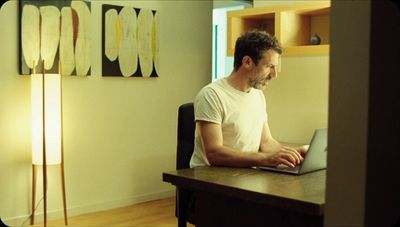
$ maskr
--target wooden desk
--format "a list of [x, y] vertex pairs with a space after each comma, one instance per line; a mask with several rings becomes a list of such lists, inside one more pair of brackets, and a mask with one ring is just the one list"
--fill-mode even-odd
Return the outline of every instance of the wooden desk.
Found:
[[205, 167], [198, 167], [200, 168], [185, 169], [163, 173], [163, 181], [176, 185], [178, 189], [191, 190], [195, 191], [195, 213], [196, 221], [198, 226], [323, 226], [323, 217], [325, 198], [325, 179], [326, 171], [323, 170], [299, 176], [290, 175], [247, 168]]

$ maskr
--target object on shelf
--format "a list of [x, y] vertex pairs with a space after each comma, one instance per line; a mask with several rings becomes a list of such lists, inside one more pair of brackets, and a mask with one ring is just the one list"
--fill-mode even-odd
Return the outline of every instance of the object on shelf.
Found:
[[315, 34], [311, 36], [310, 43], [313, 45], [317, 45], [321, 44], [321, 38], [316, 34]]

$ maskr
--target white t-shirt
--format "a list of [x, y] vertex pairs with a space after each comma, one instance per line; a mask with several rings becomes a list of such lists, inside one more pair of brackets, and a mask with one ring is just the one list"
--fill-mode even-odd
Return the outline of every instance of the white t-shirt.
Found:
[[[195, 116], [195, 121], [205, 121], [215, 123], [221, 125], [223, 140], [223, 145], [245, 152], [258, 152], [260, 145], [263, 126], [267, 118], [265, 96], [261, 90], [252, 88], [248, 93], [237, 90], [228, 83], [227, 78], [222, 78], [204, 87], [198, 94], [194, 102]], [[194, 151], [190, 163], [190, 167], [210, 165], [206, 157], [199, 130], [196, 126]]]

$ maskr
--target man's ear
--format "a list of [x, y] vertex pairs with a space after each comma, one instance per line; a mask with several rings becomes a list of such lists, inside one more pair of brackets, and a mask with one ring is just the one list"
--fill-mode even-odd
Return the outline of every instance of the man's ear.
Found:
[[247, 69], [251, 69], [253, 64], [254, 64], [252, 60], [249, 56], [244, 56], [242, 59], [242, 66]]

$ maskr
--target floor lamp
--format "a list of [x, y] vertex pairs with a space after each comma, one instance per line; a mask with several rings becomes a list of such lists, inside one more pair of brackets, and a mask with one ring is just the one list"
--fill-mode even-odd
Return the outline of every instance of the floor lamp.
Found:
[[35, 206], [37, 171], [38, 166], [42, 166], [43, 174], [43, 190], [44, 212], [44, 226], [47, 226], [47, 165], [60, 165], [64, 215], [64, 223], [68, 226], [66, 204], [65, 181], [64, 172], [63, 143], [62, 112], [62, 90], [61, 77], [60, 73], [56, 74], [45, 74], [44, 61], [42, 61], [42, 74], [36, 74], [33, 69], [31, 76], [31, 94], [32, 116], [32, 208], [31, 225], [34, 225], [35, 211]]

